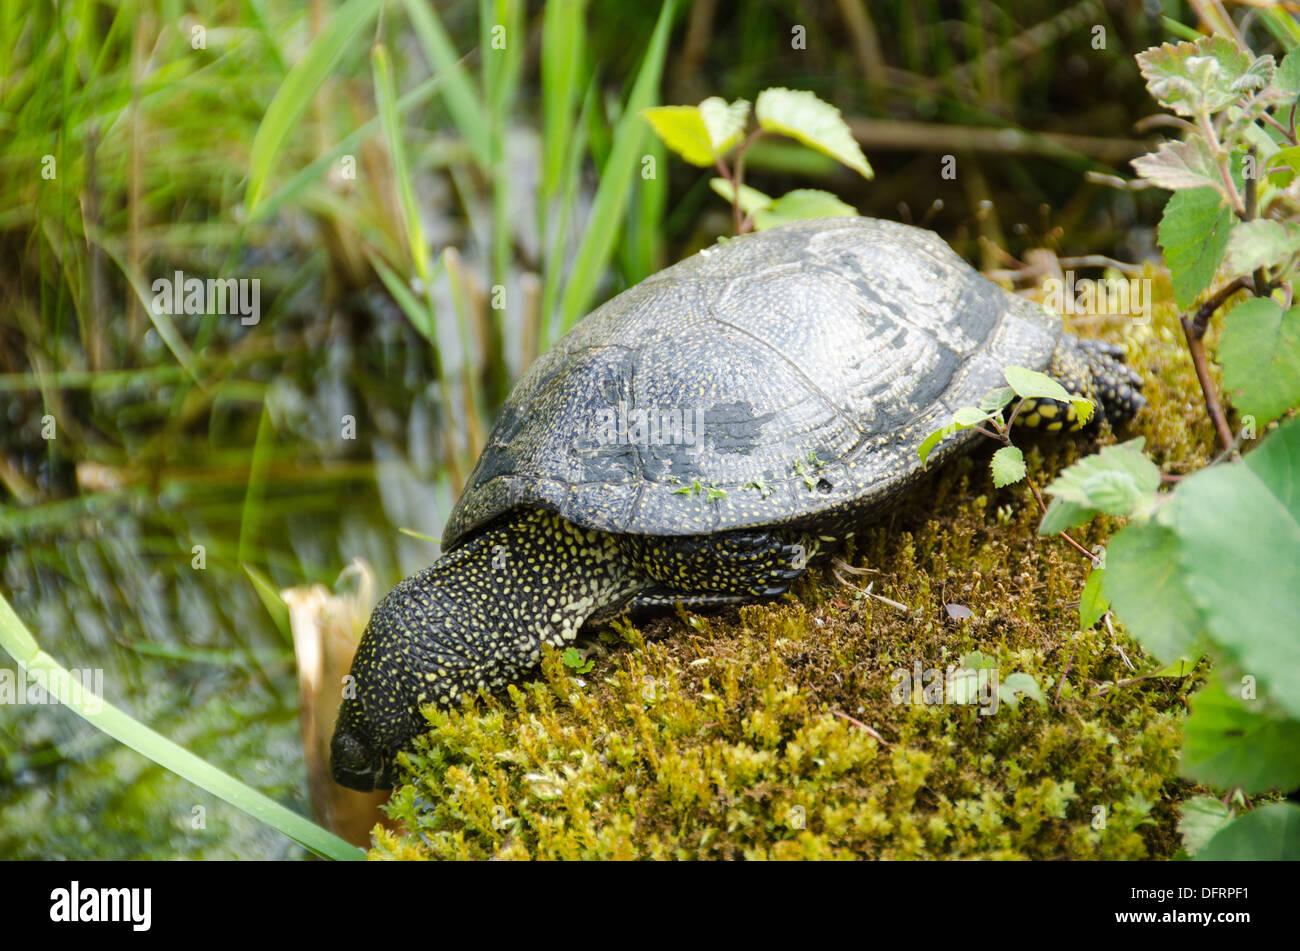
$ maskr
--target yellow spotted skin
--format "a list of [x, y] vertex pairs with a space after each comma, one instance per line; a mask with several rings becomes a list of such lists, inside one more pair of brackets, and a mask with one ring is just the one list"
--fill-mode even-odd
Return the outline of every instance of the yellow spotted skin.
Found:
[[1103, 418], [1116, 425], [1131, 419], [1146, 402], [1140, 393], [1142, 379], [1123, 362], [1123, 349], [1116, 345], [1064, 336], [1054, 353], [1047, 372], [1069, 392], [1092, 400], [1096, 409], [1093, 418], [1085, 423], [1071, 403], [1048, 399], [1026, 399], [1016, 419], [1017, 424], [1054, 432], [1066, 430], [1075, 432]]
[[631, 609], [647, 609], [679, 604], [701, 609], [780, 595], [822, 549], [818, 542], [797, 533], [779, 536], [760, 532], [738, 532], [699, 537], [644, 538], [581, 528], [553, 513], [527, 508], [511, 513], [422, 571], [402, 581], [376, 606], [355, 656], [331, 746], [331, 766], [336, 782], [362, 790], [391, 785], [393, 756], [422, 729], [421, 708], [429, 704], [448, 706], [481, 691], [495, 691], [519, 680], [540, 663], [542, 645], [561, 647], [573, 641], [584, 623]]
[[[924, 477], [917, 449], [929, 433], [1000, 385], [1008, 365], [1047, 372], [1119, 424], [1141, 407], [1140, 379], [1124, 365], [1119, 347], [1065, 335], [1059, 316], [986, 280], [931, 231], [859, 217], [799, 222], [720, 243], [646, 279], [598, 308], [531, 365], [505, 403], [443, 534], [444, 558], [398, 585], [376, 608], [357, 652], [330, 752], [335, 780], [361, 790], [391, 783], [393, 756], [423, 729], [422, 705], [443, 705], [520, 680], [540, 662], [542, 644], [565, 645], [589, 622], [630, 610], [682, 605], [706, 608], [779, 595], [811, 563], [895, 504]], [[1017, 422], [1051, 431], [1078, 427], [1072, 406], [1045, 399], [1023, 408]], [[974, 428], [950, 434], [928, 458], [933, 467], [982, 439]]]

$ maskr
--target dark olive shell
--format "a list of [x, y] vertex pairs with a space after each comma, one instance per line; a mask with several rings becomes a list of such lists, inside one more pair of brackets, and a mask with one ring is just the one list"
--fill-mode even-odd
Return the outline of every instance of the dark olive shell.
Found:
[[[918, 445], [955, 410], [1002, 384], [1005, 365], [1045, 369], [1063, 331], [1058, 317], [1036, 304], [1013, 296], [981, 276], [932, 232], [892, 222], [857, 217], [806, 221], [721, 242], [633, 286], [589, 315], [528, 370], [508, 399], [446, 528], [443, 547], [450, 548], [496, 516], [518, 506], [543, 506], [586, 528], [647, 535], [685, 535], [806, 521], [846, 508], [870, 510], [894, 498], [919, 472]], [[945, 441], [935, 460], [957, 451], [976, 435], [966, 430]]]

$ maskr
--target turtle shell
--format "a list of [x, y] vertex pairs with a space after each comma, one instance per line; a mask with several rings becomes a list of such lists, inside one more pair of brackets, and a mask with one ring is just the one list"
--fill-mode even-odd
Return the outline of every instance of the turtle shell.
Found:
[[[579, 526], [618, 533], [688, 535], [814, 520], [842, 509], [883, 507], [919, 474], [918, 445], [958, 407], [969, 405], [1000, 384], [1007, 364], [1044, 370], [1062, 334], [1059, 317], [996, 286], [973, 269], [931, 231], [866, 217], [808, 220], [720, 242], [630, 288], [591, 313], [528, 370], [507, 400], [444, 532], [444, 549], [450, 549], [492, 519], [517, 506], [537, 506], [557, 512]], [[934, 460], [956, 452], [978, 435], [968, 429], [943, 442]]]

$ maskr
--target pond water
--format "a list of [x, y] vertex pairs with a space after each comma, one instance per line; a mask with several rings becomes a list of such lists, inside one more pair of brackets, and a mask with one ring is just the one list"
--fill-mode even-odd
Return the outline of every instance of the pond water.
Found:
[[[51, 489], [58, 501], [0, 509], [0, 585], [46, 651], [69, 668], [96, 670], [106, 699], [190, 750], [299, 812], [310, 813], [298, 721], [298, 690], [292, 647], [261, 602], [244, 566], [263, 572], [277, 588], [319, 582], [330, 586], [354, 557], [369, 561], [381, 590], [434, 559], [435, 546], [397, 531], [399, 527], [438, 537], [452, 496], [434, 457], [441, 424], [428, 385], [427, 348], [393, 310], [365, 301], [366, 321], [326, 320], [327, 332], [313, 337], [311, 315], [283, 316], [274, 327], [276, 344], [234, 377], [215, 378], [204, 396], [181, 380], [145, 378], [120, 386], [65, 390], [55, 413], [63, 443], [52, 457], [23, 425], [4, 434], [29, 483]], [[0, 858], [302, 858], [305, 852], [279, 834], [114, 741], [58, 705], [0, 704]], [[11, 419], [32, 417], [33, 394], [12, 379], [0, 379], [0, 403]], [[111, 421], [122, 435], [121, 447], [106, 448], [84, 438], [85, 429]], [[188, 399], [210, 414], [208, 426], [170, 425], [189, 411]], [[355, 419], [355, 439], [345, 435], [345, 418]], [[317, 288], [306, 287], [299, 300], [306, 305]], [[238, 324], [216, 333], [239, 335]]]

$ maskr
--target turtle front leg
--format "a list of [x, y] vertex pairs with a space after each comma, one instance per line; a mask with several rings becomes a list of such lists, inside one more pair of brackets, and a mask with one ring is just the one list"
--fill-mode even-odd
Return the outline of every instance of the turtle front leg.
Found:
[[[1143, 384], [1142, 378], [1124, 362], [1124, 349], [1116, 344], [1064, 335], [1053, 356], [1046, 372], [1071, 393], [1091, 399], [1097, 406], [1092, 422], [1106, 418], [1115, 426], [1132, 419], [1145, 403], [1140, 391]], [[1085, 427], [1071, 404], [1051, 399], [1026, 399], [1016, 420], [1017, 424], [1057, 431], [1064, 430], [1077, 431]]]
[[628, 536], [623, 539], [625, 557], [657, 585], [638, 593], [631, 603], [632, 608], [669, 606], [677, 603], [687, 607], [711, 607], [779, 596], [806, 570], [810, 554], [805, 545], [773, 532], [741, 530], [713, 535], [673, 537]]

